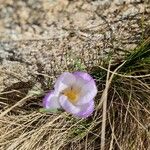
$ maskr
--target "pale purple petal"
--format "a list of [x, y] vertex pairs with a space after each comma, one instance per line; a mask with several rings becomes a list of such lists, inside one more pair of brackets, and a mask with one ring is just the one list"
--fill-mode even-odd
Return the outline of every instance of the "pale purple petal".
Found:
[[54, 109], [61, 108], [60, 104], [59, 103], [58, 98], [54, 93], [54, 91], [51, 91], [44, 97], [43, 102], [43, 106], [47, 109]]
[[68, 100], [66, 96], [61, 96], [59, 100], [60, 103], [63, 109], [67, 112], [72, 114], [77, 117], [83, 118], [87, 118], [88, 117], [93, 113], [94, 109], [94, 101], [92, 100], [88, 103], [80, 106], [74, 105]]
[[94, 99], [95, 95], [96, 97], [97, 92], [97, 88], [94, 80], [93, 79], [90, 81], [82, 87], [80, 97], [77, 103], [77, 105], [80, 105], [88, 103], [92, 100], [90, 99]]
[[82, 105], [81, 104], [80, 109], [81, 111], [78, 113], [74, 115], [81, 118], [86, 118], [92, 115], [92, 114], [94, 110], [94, 100], [91, 100], [88, 104]]
[[74, 75], [68, 72], [66, 72], [62, 74], [56, 81], [55, 85], [54, 86], [55, 90], [55, 94], [59, 94], [61, 92], [65, 89], [73, 85], [76, 81], [76, 79]]
[[78, 76], [87, 81], [87, 82], [93, 79], [88, 73], [80, 71], [76, 71], [78, 72], [74, 72], [73, 75]]
[[82, 77], [75, 75], [76, 81], [73, 85], [73, 87], [77, 88], [78, 89], [82, 89], [82, 86], [83, 88], [86, 83], [87, 85], [87, 81], [82, 78]]
[[62, 95], [61, 97], [60, 95], [59, 102], [60, 104], [65, 111], [72, 114], [76, 114], [80, 112], [80, 107], [77, 107], [70, 102], [66, 96]]

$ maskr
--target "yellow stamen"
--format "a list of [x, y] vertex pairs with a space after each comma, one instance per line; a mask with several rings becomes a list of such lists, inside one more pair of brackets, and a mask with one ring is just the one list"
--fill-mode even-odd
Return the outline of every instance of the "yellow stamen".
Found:
[[71, 89], [67, 89], [65, 90], [64, 90], [63, 94], [68, 97], [68, 100], [72, 103], [76, 103], [78, 98], [78, 92], [75, 90]]

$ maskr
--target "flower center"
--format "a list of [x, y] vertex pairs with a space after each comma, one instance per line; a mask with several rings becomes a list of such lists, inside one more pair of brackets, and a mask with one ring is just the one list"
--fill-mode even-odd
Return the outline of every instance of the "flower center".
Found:
[[64, 90], [63, 94], [68, 97], [68, 99], [71, 103], [75, 104], [77, 102], [78, 96], [79, 93], [75, 90], [73, 89], [68, 89]]

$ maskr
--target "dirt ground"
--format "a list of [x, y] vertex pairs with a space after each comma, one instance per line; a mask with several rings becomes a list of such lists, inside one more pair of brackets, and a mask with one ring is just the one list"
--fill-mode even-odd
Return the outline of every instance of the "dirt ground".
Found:
[[0, 0], [0, 76], [0, 91], [7, 91], [7, 88], [12, 87], [17, 83], [21, 83], [33, 81], [36, 84], [44, 87], [47, 87], [49, 77], [53, 78], [56, 75], [68, 69], [68, 67], [73, 68], [73, 65], [77, 59], [82, 59], [82, 63], [86, 66], [94, 65], [99, 62], [100, 59], [105, 59], [112, 50], [115, 57], [119, 59], [124, 52], [129, 50], [134, 47], [145, 38], [149, 36], [149, 23], [150, 25], [149, 14], [150, 6], [148, 1], [136, 0], [127, 1], [119, 0], [77, 0], [26, 0]]

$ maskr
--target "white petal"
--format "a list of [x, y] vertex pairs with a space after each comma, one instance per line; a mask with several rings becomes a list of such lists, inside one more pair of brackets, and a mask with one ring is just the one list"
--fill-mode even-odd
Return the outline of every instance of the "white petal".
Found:
[[54, 91], [52, 91], [48, 93], [43, 100], [43, 106], [47, 109], [54, 109], [61, 108], [61, 107], [59, 103], [58, 98], [54, 93]]
[[74, 105], [68, 100], [66, 96], [62, 95], [61, 97], [60, 95], [59, 102], [60, 104], [65, 111], [72, 114], [76, 114], [80, 112], [80, 107], [78, 107]]
[[84, 80], [88, 82], [93, 79], [90, 75], [90, 74], [87, 73], [82, 71], [77, 71], [73, 73], [75, 76], [79, 76], [80, 77]]
[[63, 109], [67, 112], [72, 114], [76, 117], [82, 118], [86, 118], [88, 117], [93, 113], [94, 109], [94, 101], [92, 100], [88, 103], [86, 104], [77, 106], [72, 104], [67, 98], [67, 97], [62, 95], [59, 100], [60, 103]]
[[91, 80], [91, 81], [84, 85], [82, 88], [79, 100], [78, 99], [77, 105], [80, 105], [85, 104], [92, 100], [92, 98], [93, 100], [97, 93], [97, 88], [95, 83], [94, 80]]
[[76, 79], [74, 75], [68, 72], [66, 72], [62, 74], [56, 81], [55, 86], [54, 84], [55, 91], [56, 93], [54, 94], [58, 94], [64, 90], [65, 89], [73, 85], [76, 81]]
[[80, 106], [80, 112], [74, 115], [81, 118], [86, 118], [92, 115], [92, 114], [94, 110], [94, 101], [92, 100], [88, 103]]
[[80, 89], [81, 91], [82, 87], [84, 87], [85, 86], [87, 82], [81, 77], [79, 76], [75, 76], [76, 80], [76, 81], [73, 86], [75, 89]]

